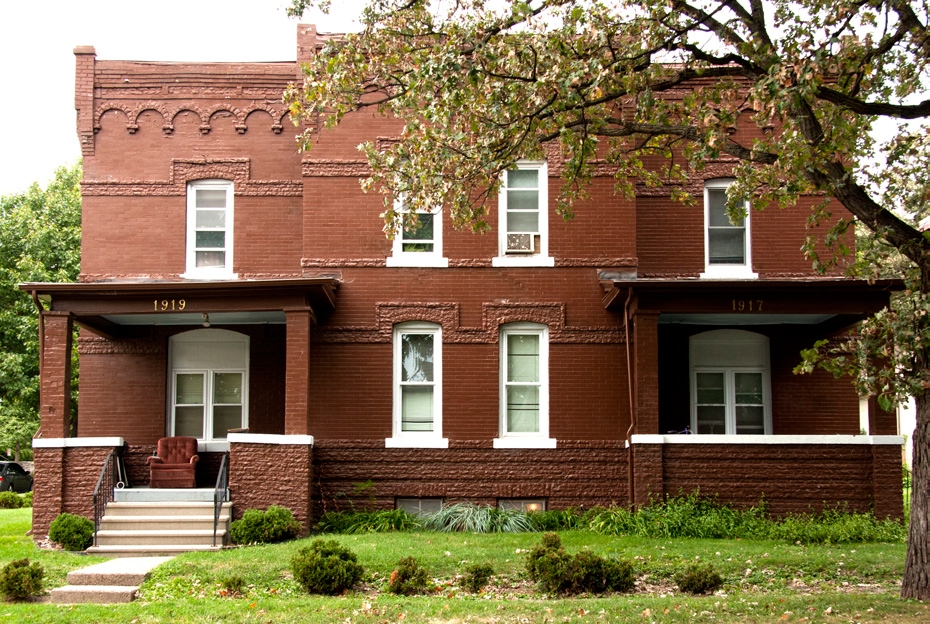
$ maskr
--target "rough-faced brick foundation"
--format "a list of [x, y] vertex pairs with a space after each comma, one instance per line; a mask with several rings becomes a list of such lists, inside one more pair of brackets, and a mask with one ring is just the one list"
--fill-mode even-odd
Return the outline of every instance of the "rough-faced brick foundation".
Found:
[[[229, 488], [234, 507], [234, 517], [238, 520], [246, 509], [266, 509], [272, 504], [288, 507], [307, 532], [311, 527], [313, 518], [311, 504], [311, 484], [313, 480], [313, 446], [310, 442], [288, 443], [288, 436], [267, 436], [279, 440], [271, 443], [231, 441], [230, 446], [230, 461]], [[262, 436], [248, 436], [250, 440]], [[291, 438], [304, 438], [307, 436], [295, 436]]]

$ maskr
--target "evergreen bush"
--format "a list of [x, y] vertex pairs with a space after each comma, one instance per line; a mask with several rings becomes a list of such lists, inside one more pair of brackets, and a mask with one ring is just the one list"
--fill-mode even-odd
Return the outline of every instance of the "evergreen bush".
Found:
[[478, 593], [485, 587], [494, 573], [493, 567], [487, 563], [482, 564], [473, 564], [469, 565], [464, 569], [464, 573], [460, 583], [466, 590], [472, 593]]
[[84, 551], [93, 543], [94, 529], [94, 522], [85, 517], [63, 512], [52, 522], [49, 529], [49, 539], [58, 544], [66, 551]]
[[428, 582], [429, 578], [426, 569], [420, 566], [419, 562], [413, 557], [405, 557], [398, 561], [397, 567], [391, 573], [388, 584], [387, 589], [390, 593], [401, 595], [413, 595], [423, 593], [428, 589]]
[[266, 511], [251, 509], [245, 511], [242, 518], [232, 522], [230, 529], [230, 539], [235, 544], [251, 544], [274, 543], [294, 539], [300, 534], [302, 526], [293, 516], [292, 512], [287, 508], [271, 504]]
[[0, 492], [0, 509], [13, 509], [23, 507], [23, 499], [15, 493], [11, 491]]
[[360, 581], [364, 571], [353, 552], [335, 540], [316, 539], [310, 545], [299, 550], [291, 560], [291, 569], [295, 579], [310, 593], [315, 594], [334, 595], [349, 590]]
[[692, 594], [704, 594], [715, 591], [721, 587], [723, 583], [723, 579], [711, 563], [702, 564], [692, 563], [683, 570], [676, 573], [674, 579], [680, 590]]
[[5, 600], [12, 601], [23, 600], [31, 596], [42, 592], [43, 586], [44, 568], [37, 562], [30, 563], [28, 557], [20, 560], [12, 561], [0, 570], [0, 592]]
[[527, 571], [530, 579], [538, 583], [543, 591], [555, 594], [575, 594], [584, 592], [601, 593], [608, 591], [630, 591], [635, 581], [632, 564], [627, 561], [601, 557], [585, 550], [572, 556], [565, 551], [558, 536], [552, 532], [543, 535], [541, 542], [533, 547], [527, 557]]
[[22, 506], [23, 507], [29, 508], [33, 507], [33, 493], [34, 492], [30, 491], [25, 493], [21, 496]]

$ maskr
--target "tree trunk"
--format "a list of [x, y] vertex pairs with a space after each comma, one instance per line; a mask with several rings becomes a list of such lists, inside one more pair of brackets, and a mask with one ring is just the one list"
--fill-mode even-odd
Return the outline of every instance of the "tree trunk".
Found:
[[925, 390], [915, 397], [916, 409], [916, 425], [913, 437], [912, 485], [910, 522], [906, 561], [900, 597], [924, 600], [930, 599], [930, 525], [928, 525], [928, 513], [930, 506], [930, 390]]

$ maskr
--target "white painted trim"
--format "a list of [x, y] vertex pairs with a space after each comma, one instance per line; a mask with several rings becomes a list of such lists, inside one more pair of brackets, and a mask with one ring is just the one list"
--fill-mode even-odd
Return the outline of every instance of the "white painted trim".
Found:
[[895, 435], [866, 436], [860, 435], [712, 435], [708, 434], [700, 435], [673, 435], [634, 434], [630, 437], [633, 444], [715, 444], [748, 445], [752, 444], [765, 445], [890, 445], [900, 446], [904, 444], [904, 437]]
[[553, 449], [557, 448], [557, 440], [552, 438], [530, 437], [506, 437], [502, 438], [493, 438], [493, 448], [498, 449]]
[[292, 435], [270, 434], [242, 433], [228, 433], [228, 443], [245, 444], [293, 445], [305, 445], [312, 446], [315, 438], [311, 435]]
[[121, 447], [124, 443], [123, 437], [89, 437], [79, 438], [36, 438], [32, 440], [32, 448], [61, 448], [84, 447]]
[[540, 239], [540, 249], [538, 254], [507, 254], [508, 214], [507, 188], [508, 178], [506, 171], [502, 174], [498, 198], [498, 255], [492, 259], [492, 267], [518, 267], [522, 266], [539, 267], [554, 267], [554, 258], [549, 256], [548, 238], [549, 234], [548, 167], [547, 161], [518, 160], [514, 167], [515, 170], [538, 170], [537, 208], [538, 214], [538, 232]]
[[751, 206], [746, 202], [746, 216], [744, 220], [744, 246], [745, 262], [741, 264], [710, 264], [709, 233], [709, 190], [724, 190], [736, 180], [729, 178], [720, 178], [705, 181], [703, 194], [704, 210], [704, 243], [705, 271], [700, 274], [700, 279], [724, 279], [728, 280], [739, 279], [757, 279], [759, 274], [752, 270], [752, 259], [751, 214]]
[[[442, 391], [443, 382], [442, 377], [442, 326], [436, 323], [421, 321], [407, 321], [394, 325], [392, 336], [392, 376], [393, 399], [392, 404], [392, 437], [385, 440], [397, 440], [408, 438], [415, 440], [424, 439], [423, 445], [431, 445], [430, 440], [437, 441], [442, 439], [442, 416], [443, 412]], [[402, 432], [402, 413], [403, 409], [402, 398], [402, 336], [405, 334], [429, 335], [433, 340], [433, 377], [432, 381], [433, 399], [433, 430], [420, 432]], [[413, 448], [406, 445], [404, 448]]]
[[448, 438], [443, 438], [425, 435], [419, 436], [409, 434], [405, 434], [404, 436], [388, 438], [385, 439], [385, 448], [439, 448], [443, 449], [448, 448]]
[[207, 441], [203, 440], [198, 440], [198, 453], [213, 452], [226, 452], [230, 450], [229, 443], [226, 441], [215, 441], [211, 440]]

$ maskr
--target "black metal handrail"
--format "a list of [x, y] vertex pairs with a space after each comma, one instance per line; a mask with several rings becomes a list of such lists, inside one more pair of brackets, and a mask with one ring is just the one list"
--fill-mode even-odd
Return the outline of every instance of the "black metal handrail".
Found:
[[223, 503], [229, 501], [228, 481], [229, 459], [229, 453], [228, 451], [223, 454], [214, 492], [214, 518], [213, 541], [213, 546], [216, 547], [218, 525]]
[[114, 492], [116, 483], [117, 465], [117, 454], [116, 449], [112, 449], [105, 461], [93, 493], [94, 515], [94, 535], [93, 542], [96, 547], [97, 543], [97, 535], [102, 517], [107, 504], [114, 499]]

